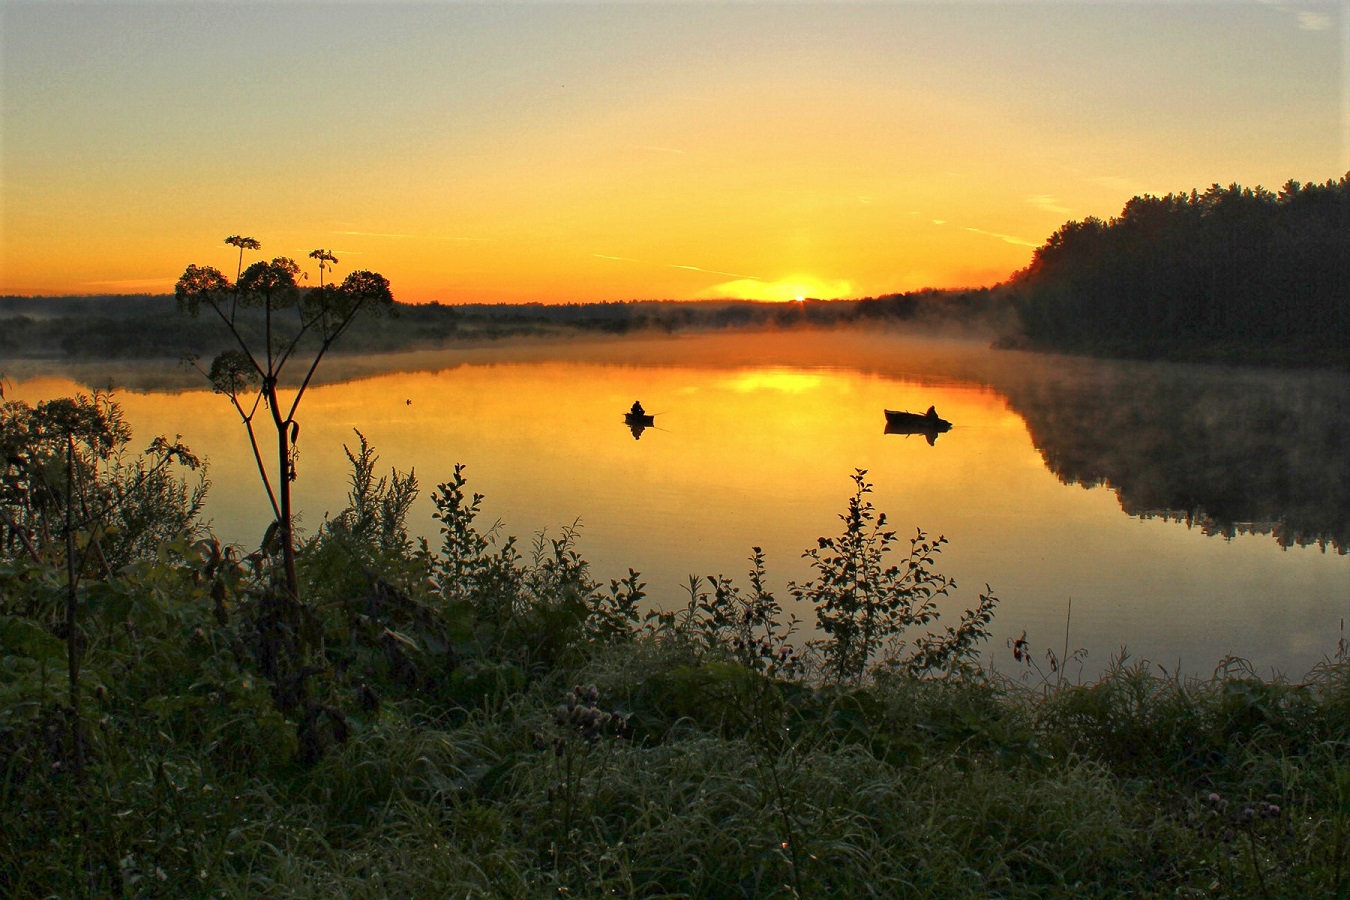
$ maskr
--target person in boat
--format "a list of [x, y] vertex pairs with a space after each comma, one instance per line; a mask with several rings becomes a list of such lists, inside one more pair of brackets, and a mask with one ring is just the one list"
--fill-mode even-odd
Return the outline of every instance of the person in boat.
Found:
[[925, 414], [926, 417], [932, 419], [937, 419], [938, 416], [935, 410], [935, 406], [931, 405], [930, 406]]
[[645, 416], [645, 411], [640, 401], [634, 401], [630, 410], [630, 414], [634, 416]]

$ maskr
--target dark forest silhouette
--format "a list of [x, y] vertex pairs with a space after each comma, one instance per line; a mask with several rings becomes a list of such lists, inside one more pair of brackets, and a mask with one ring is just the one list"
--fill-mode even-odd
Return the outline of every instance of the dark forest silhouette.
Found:
[[1025, 335], [1034, 347], [1150, 357], [1224, 358], [1235, 361], [1291, 360], [1301, 354], [1306, 362], [1350, 363], [1350, 173], [1338, 182], [1302, 185], [1291, 179], [1277, 194], [1264, 189], [1214, 185], [1200, 193], [1134, 196], [1115, 219], [1103, 221], [1094, 217], [1066, 223], [1035, 251], [1032, 263], [1009, 282]]

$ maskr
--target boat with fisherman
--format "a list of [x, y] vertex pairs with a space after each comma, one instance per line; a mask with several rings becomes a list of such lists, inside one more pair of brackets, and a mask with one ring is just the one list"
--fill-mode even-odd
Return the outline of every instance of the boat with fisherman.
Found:
[[934, 444], [938, 434], [949, 432], [953, 423], [940, 417], [936, 412], [935, 407], [930, 406], [926, 413], [920, 414], [906, 411], [884, 410], [886, 421], [885, 434], [921, 434], [926, 437], [930, 445]]

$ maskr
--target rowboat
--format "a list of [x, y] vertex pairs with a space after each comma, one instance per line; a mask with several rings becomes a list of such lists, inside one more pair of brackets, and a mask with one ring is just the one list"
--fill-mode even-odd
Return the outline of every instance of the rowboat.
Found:
[[638, 427], [642, 428], [654, 426], [654, 414], [641, 414], [629, 412], [624, 416], [625, 424], [630, 427]]

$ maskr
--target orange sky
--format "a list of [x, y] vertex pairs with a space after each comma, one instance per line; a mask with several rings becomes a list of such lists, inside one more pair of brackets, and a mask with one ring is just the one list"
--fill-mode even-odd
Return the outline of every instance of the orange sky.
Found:
[[352, 4], [8, 3], [1, 5], [0, 294], [168, 292], [187, 263], [216, 265], [233, 276], [236, 254], [222, 239], [232, 233], [258, 237], [268, 257], [328, 248], [340, 258], [339, 274], [366, 267], [387, 275], [400, 301], [473, 302], [873, 295], [911, 289], [992, 284], [1026, 264], [1033, 248], [1067, 219], [1115, 215], [1130, 196], [1233, 182], [1277, 188], [1287, 180], [1324, 181], [1347, 171], [1347, 17], [1344, 3], [950, 2], [862, 4]]

